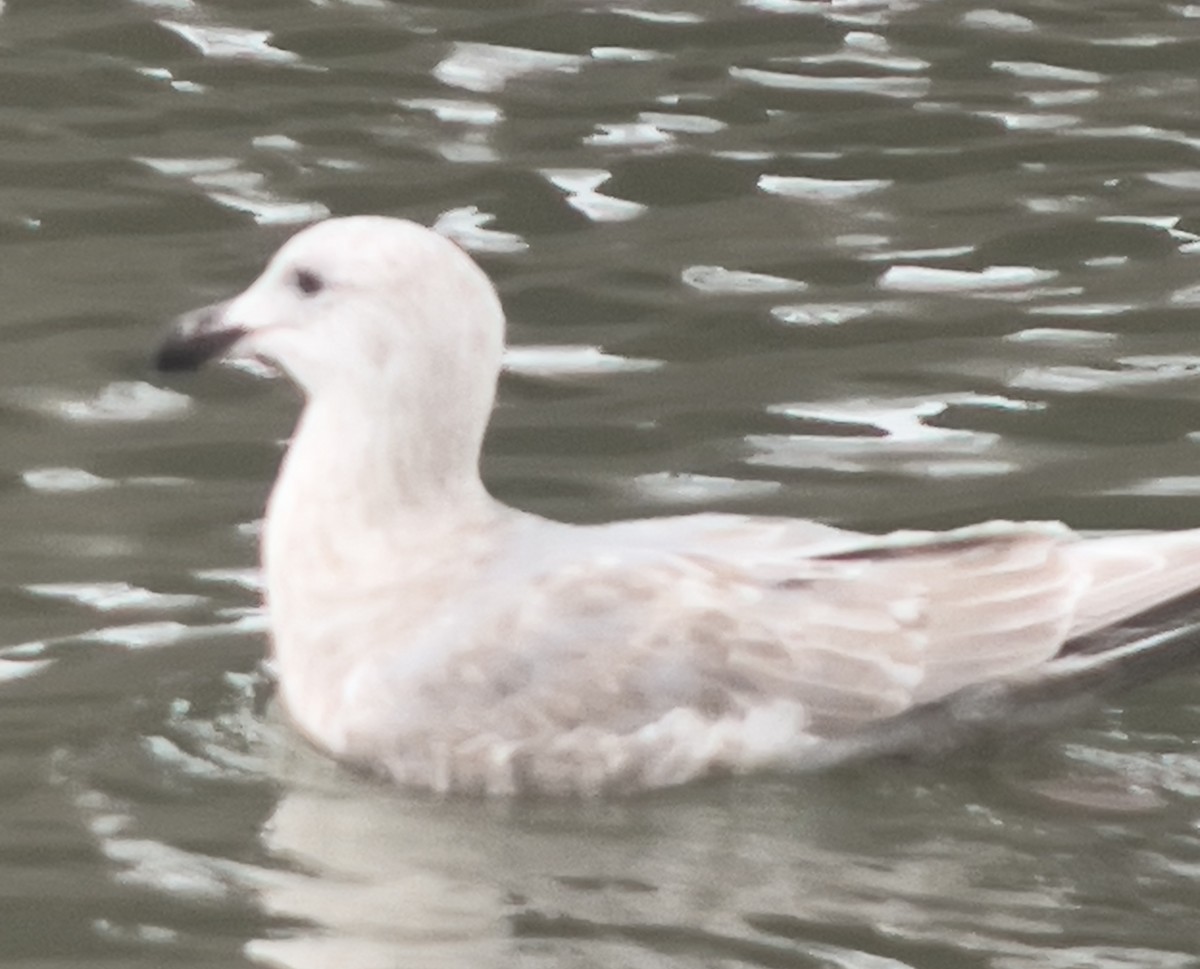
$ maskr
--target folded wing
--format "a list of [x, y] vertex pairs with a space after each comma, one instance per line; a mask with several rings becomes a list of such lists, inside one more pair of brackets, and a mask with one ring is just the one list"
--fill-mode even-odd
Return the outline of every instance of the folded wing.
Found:
[[524, 578], [508, 601], [492, 601], [455, 626], [452, 656], [425, 699], [440, 711], [447, 787], [590, 789], [668, 785], [715, 770], [744, 770], [826, 763], [831, 751], [895, 718], [973, 686], [1017, 677], [1026, 685], [1057, 658], [1069, 640], [1195, 588], [1199, 576], [1171, 565], [1200, 554], [1200, 536], [1190, 533], [1084, 541], [1060, 526], [995, 523], [943, 533], [900, 533], [881, 539], [828, 529], [813, 531], [803, 553], [787, 540], [785, 523], [704, 515], [705, 528], [670, 552], [629, 541]]

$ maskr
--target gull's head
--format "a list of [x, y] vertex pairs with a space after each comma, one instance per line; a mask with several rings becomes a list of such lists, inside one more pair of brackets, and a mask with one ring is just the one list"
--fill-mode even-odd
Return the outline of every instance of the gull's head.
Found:
[[300, 231], [281, 248], [250, 287], [232, 299], [182, 316], [158, 352], [157, 365], [164, 370], [194, 369], [214, 357], [257, 358], [279, 367], [312, 399], [334, 392], [380, 394], [391, 390], [434, 398], [471, 390], [476, 383], [487, 385], [487, 408], [503, 351], [504, 317], [493, 286], [472, 259], [449, 239], [414, 223], [388, 217], [362, 216], [326, 220]]

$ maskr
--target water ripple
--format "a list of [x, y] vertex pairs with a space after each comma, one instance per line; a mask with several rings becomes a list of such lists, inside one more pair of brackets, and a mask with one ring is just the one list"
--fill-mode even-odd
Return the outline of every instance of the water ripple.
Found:
[[443, 212], [434, 222], [433, 228], [456, 241], [466, 249], [476, 252], [508, 253], [521, 252], [528, 248], [528, 243], [516, 233], [487, 228], [496, 219], [495, 215], [480, 211], [477, 206], [472, 205]]
[[685, 268], [681, 273], [681, 279], [687, 285], [704, 293], [721, 294], [749, 294], [795, 292], [808, 288], [804, 282], [768, 274], [729, 269], [719, 266], [696, 265]]
[[[184, 179], [200, 188], [213, 201], [224, 207], [249, 214], [258, 224], [299, 224], [323, 218], [330, 214], [327, 207], [317, 202], [289, 199], [269, 190], [267, 175], [247, 169], [239, 159], [224, 157], [194, 158], [165, 158], [143, 157], [135, 159], [162, 176]], [[296, 145], [290, 139], [282, 144], [287, 150]]]
[[631, 488], [638, 497], [661, 503], [706, 505], [725, 500], [757, 498], [777, 492], [783, 488], [781, 482], [674, 472], [658, 472], [636, 476], [631, 483]]
[[[1194, 525], [1200, 461], [1195, 309], [1200, 300], [1195, 56], [1200, 17], [1197, 5], [947, 4], [921, 0], [713, 0], [412, 4], [373, 0], [126, 0], [58, 0], [4, 11], [5, 136], [0, 151], [0, 240], [7, 272], [0, 344], [2, 684], [0, 861], [17, 908], [4, 952], [29, 962], [231, 964], [250, 956], [308, 965], [570, 965], [590, 960], [664, 967], [716, 960], [775, 965], [1183, 965], [1197, 908], [1196, 717], [1186, 676], [1129, 699], [1061, 742], [1019, 750], [1018, 763], [1051, 775], [1014, 789], [1006, 769], [874, 765], [860, 775], [718, 784], [650, 803], [493, 806], [423, 802], [331, 768], [296, 768], [290, 737], [245, 684], [264, 684], [256, 521], [296, 404], [284, 387], [221, 371], [165, 390], [146, 383], [146, 352], [163, 318], [237, 290], [293, 225], [328, 213], [389, 212], [433, 223], [483, 255], [513, 319], [514, 345], [487, 456], [489, 479], [519, 505], [575, 521], [696, 510], [706, 503], [883, 529], [951, 525], [990, 517], [1062, 518], [1086, 530]], [[1106, 789], [1072, 783], [1074, 761], [1113, 775]]]
[[193, 595], [159, 593], [124, 582], [93, 582], [89, 583], [47, 583], [24, 585], [23, 589], [33, 595], [52, 600], [63, 600], [101, 612], [132, 609], [171, 610], [189, 608], [203, 604], [206, 600], [202, 597]]
[[972, 477], [1000, 475], [1013, 471], [1015, 464], [1007, 459], [984, 457], [1001, 442], [999, 434], [932, 424], [929, 419], [942, 416], [951, 405], [1017, 411], [1037, 410], [1041, 404], [999, 396], [968, 393], [936, 399], [890, 399], [864, 398], [819, 405], [803, 403], [770, 405], [769, 412], [817, 426], [823, 425], [837, 433], [806, 433], [775, 435], [748, 435], [745, 440], [756, 451], [747, 460], [749, 464], [799, 469], [816, 469], [848, 474], [881, 471], [923, 477]]
[[662, 366], [662, 361], [642, 358], [633, 358], [607, 353], [595, 346], [545, 345], [510, 346], [506, 351], [503, 364], [506, 371], [526, 377], [547, 378], [565, 378], [615, 373], [653, 370]]
[[808, 92], [848, 93], [875, 95], [890, 98], [913, 100], [927, 96], [932, 83], [926, 78], [859, 76], [831, 76], [784, 72], [753, 68], [731, 67], [728, 72], [734, 79], [769, 88]]
[[649, 209], [644, 204], [614, 197], [597, 191], [599, 187], [611, 179], [611, 172], [601, 169], [544, 169], [540, 172], [552, 185], [566, 193], [566, 201], [569, 206], [595, 222], [627, 221], [639, 217]]
[[185, 40], [206, 57], [217, 59], [249, 60], [269, 64], [295, 64], [301, 59], [293, 52], [271, 45], [272, 32], [249, 30], [225, 26], [190, 24], [167, 20], [158, 20], [160, 25]]
[[1116, 359], [1110, 367], [1075, 365], [1061, 365], [1023, 369], [1008, 380], [1008, 385], [1015, 388], [1051, 391], [1062, 393], [1088, 393], [1128, 387], [1137, 387], [1194, 378], [1200, 373], [1200, 356], [1179, 354], [1160, 356], [1128, 356]]
[[821, 202], [834, 202], [857, 198], [876, 192], [894, 183], [889, 179], [826, 179], [796, 176], [764, 175], [759, 176], [758, 187], [763, 191], [770, 194]]
[[401, 105], [412, 110], [429, 112], [439, 121], [454, 124], [462, 124], [480, 126], [488, 126], [498, 124], [504, 117], [503, 111], [494, 104], [484, 101], [444, 98], [413, 98], [399, 100]]
[[585, 58], [577, 55], [481, 43], [455, 42], [449, 54], [439, 62], [432, 72], [434, 77], [447, 85], [481, 93], [500, 92], [511, 81], [517, 78], [543, 73], [578, 73], [585, 63]]
[[98, 476], [80, 468], [58, 467], [31, 469], [21, 472], [22, 481], [32, 490], [49, 493], [74, 493], [99, 490], [114, 487], [119, 483], [115, 480]]
[[595, 132], [583, 139], [585, 144], [596, 147], [656, 148], [672, 143], [675, 139], [670, 132], [662, 130], [659, 126], [645, 122], [632, 122], [628, 123], [597, 123]]
[[1096, 72], [1069, 68], [1051, 64], [1031, 61], [1006, 61], [998, 60], [990, 63], [993, 70], [1027, 80], [1050, 81], [1074, 84], [1100, 84], [1106, 79], [1106, 75]]
[[[847, 63], [903, 73], [914, 73], [926, 70], [931, 66], [927, 60], [913, 56], [900, 56], [892, 53], [886, 38], [876, 33], [861, 31], [849, 31], [845, 36], [842, 50], [827, 54], [802, 56], [794, 59], [796, 63], [815, 65]], [[781, 59], [781, 63], [788, 59]]]
[[117, 381], [110, 384], [94, 396], [78, 397], [75, 392], [48, 388], [30, 388], [11, 392], [8, 396], [21, 406], [72, 422], [87, 423], [128, 423], [174, 419], [187, 412], [191, 406], [191, 399], [178, 392], [158, 387], [143, 381]]
[[895, 265], [886, 270], [879, 282], [880, 288], [900, 292], [967, 292], [1019, 288], [1023, 288], [1055, 277], [1057, 272], [1021, 266], [991, 266], [979, 271], [956, 270], [914, 265]]

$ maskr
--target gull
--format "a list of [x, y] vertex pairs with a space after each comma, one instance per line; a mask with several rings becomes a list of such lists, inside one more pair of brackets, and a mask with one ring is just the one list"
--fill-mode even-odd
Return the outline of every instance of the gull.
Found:
[[494, 286], [471, 258], [447, 238], [412, 222], [377, 215], [317, 222], [289, 239], [241, 296], [181, 316], [156, 355], [160, 370], [189, 370], [213, 358], [258, 358], [277, 367], [301, 390], [305, 403], [267, 505], [261, 546], [279, 699], [298, 730], [331, 756], [399, 782], [446, 793], [597, 795], [655, 789], [714, 775], [809, 770], [869, 756], [940, 752], [995, 732], [1039, 727], [1101, 696], [1200, 659], [1200, 628], [1179, 610], [1200, 587], [1200, 530], [1082, 538], [1060, 523], [995, 521], [951, 530], [866, 534], [801, 519], [708, 513], [584, 526], [551, 520], [498, 503], [481, 482], [479, 460], [501, 366], [506, 320]]

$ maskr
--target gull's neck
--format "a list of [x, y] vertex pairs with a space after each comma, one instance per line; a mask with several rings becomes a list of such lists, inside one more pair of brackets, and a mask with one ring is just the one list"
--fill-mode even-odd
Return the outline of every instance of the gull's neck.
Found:
[[368, 407], [355, 400], [321, 399], [309, 401], [298, 423], [281, 474], [280, 486], [297, 484], [319, 491], [324, 499], [341, 506], [348, 513], [362, 514], [368, 527], [396, 517], [425, 517], [467, 513], [480, 504], [490, 502], [478, 472], [482, 427], [472, 427], [450, 408], [431, 408], [414, 420], [410, 403], [399, 394], [382, 400], [378, 406]]
[[263, 560], [273, 643], [284, 702], [302, 728], [343, 755], [350, 749], [340, 726], [346, 682], [375, 650], [419, 641], [421, 632], [491, 554], [507, 511], [487, 493], [478, 475], [479, 437], [455, 436], [449, 427], [442, 436], [405, 434], [415, 426], [410, 422], [348, 407], [349, 402], [333, 399], [310, 402], [302, 415], [269, 502], [263, 538]]
[[378, 398], [380, 407], [331, 395], [308, 402], [298, 424], [269, 503], [264, 538], [264, 558], [270, 587], [277, 569], [295, 577], [299, 568], [314, 585], [322, 575], [335, 575], [344, 582], [348, 574], [372, 572], [378, 568], [393, 569], [405, 560], [403, 549], [421, 546], [428, 561], [442, 551], [437, 544], [461, 531], [479, 528], [496, 517], [500, 507], [488, 494], [479, 477], [478, 466], [482, 427], [469, 427], [462, 413], [423, 414], [420, 421], [406, 420], [405, 401], [390, 397]]

